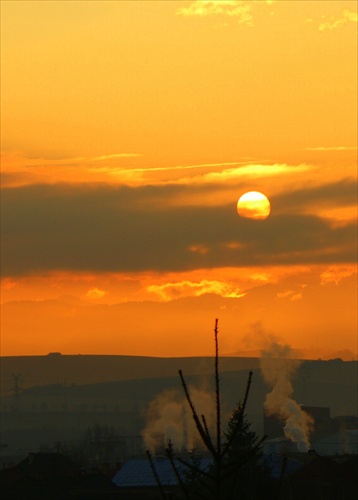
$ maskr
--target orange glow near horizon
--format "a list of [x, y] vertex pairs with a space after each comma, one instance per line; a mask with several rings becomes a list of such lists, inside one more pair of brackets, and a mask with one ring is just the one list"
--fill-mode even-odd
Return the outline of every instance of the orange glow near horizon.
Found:
[[[357, 170], [357, 3], [351, 0], [291, 2], [265, 1], [205, 2], [201, 1], [45, 2], [2, 2], [1, 86], [2, 90], [1, 133], [2, 213], [1, 356], [44, 355], [48, 352], [164, 356], [212, 355], [212, 330], [215, 317], [219, 318], [222, 355], [258, 354], [268, 339], [276, 339], [305, 356], [355, 358], [357, 354], [357, 276], [356, 272]], [[246, 206], [238, 201], [243, 193], [265, 193], [256, 211], [257, 197]], [[245, 216], [249, 210], [260, 223]]]
[[[2, 356], [27, 355], [45, 355], [49, 352], [59, 351], [63, 354], [119, 354], [167, 357], [178, 356], [212, 355], [210, 313], [220, 318], [223, 355], [259, 356], [266, 343], [273, 338], [283, 342], [289, 332], [292, 347], [304, 358], [310, 359], [340, 357], [347, 360], [357, 358], [355, 323], [340, 319], [340, 327], [346, 331], [346, 348], [342, 348], [340, 336], [331, 337], [328, 343], [322, 334], [332, 330], [332, 317], [325, 312], [324, 308], [353, 307], [357, 276], [354, 267], [299, 267], [290, 268], [262, 268], [195, 271], [191, 273], [161, 275], [81, 274], [56, 273], [48, 276], [3, 279], [3, 327], [12, 330], [12, 338], [2, 339]], [[302, 319], [299, 327], [295, 326], [295, 310], [306, 311], [307, 327], [302, 332]], [[198, 337], [196, 342], [189, 334], [190, 340], [183, 342], [188, 321], [196, 326]], [[316, 321], [309, 317], [311, 300], [323, 302], [316, 310]], [[203, 303], [188, 316], [192, 300], [201, 296]], [[166, 313], [162, 307], [170, 302], [172, 314], [177, 318], [174, 326], [170, 313]], [[266, 307], [272, 308], [271, 314], [265, 313], [264, 302], [258, 307], [258, 299], [267, 301]], [[143, 341], [143, 324], [151, 340]], [[102, 332], [100, 345], [95, 341], [99, 327]], [[260, 324], [260, 335], [251, 330], [255, 324]], [[336, 293], [342, 294], [342, 305], [337, 304]], [[26, 341], [29, 324], [32, 332], [30, 342]], [[83, 334], [87, 341], [83, 344]], [[123, 320], [126, 328], [122, 330]], [[222, 280], [216, 279], [221, 274]]]

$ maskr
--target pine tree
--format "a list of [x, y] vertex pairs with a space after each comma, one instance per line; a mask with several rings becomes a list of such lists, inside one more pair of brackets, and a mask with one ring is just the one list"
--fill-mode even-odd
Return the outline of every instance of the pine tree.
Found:
[[248, 420], [240, 402], [235, 409], [228, 423], [227, 430], [225, 434], [227, 451], [224, 462], [228, 470], [235, 469], [234, 473], [227, 476], [223, 483], [222, 492], [224, 498], [246, 500], [267, 499], [274, 498], [276, 491], [276, 487], [275, 483], [270, 476], [269, 470], [263, 459], [259, 438], [255, 432], [251, 430], [251, 424]]

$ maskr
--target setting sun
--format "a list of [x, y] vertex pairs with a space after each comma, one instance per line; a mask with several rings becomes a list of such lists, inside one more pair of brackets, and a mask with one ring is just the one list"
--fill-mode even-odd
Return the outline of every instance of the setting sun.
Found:
[[266, 219], [269, 215], [271, 210], [270, 203], [267, 197], [263, 194], [259, 192], [255, 191], [251, 191], [246, 193], [239, 198], [237, 205], [237, 210], [238, 214], [242, 217], [249, 218], [256, 220], [262, 220]]

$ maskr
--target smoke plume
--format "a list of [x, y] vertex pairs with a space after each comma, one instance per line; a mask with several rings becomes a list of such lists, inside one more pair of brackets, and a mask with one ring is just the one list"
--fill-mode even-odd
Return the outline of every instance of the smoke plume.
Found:
[[[176, 450], [190, 450], [197, 446], [198, 440], [198, 432], [194, 423], [190, 409], [184, 396], [177, 390], [170, 391], [164, 391], [151, 401], [145, 415], [146, 419], [146, 425], [142, 432], [141, 432], [146, 448], [153, 452], [167, 446], [170, 439]], [[214, 419], [214, 402], [211, 394], [193, 387], [188, 387], [196, 409], [199, 415], [205, 414], [209, 428], [213, 425]]]
[[303, 410], [299, 404], [292, 397], [293, 391], [292, 380], [300, 365], [301, 361], [292, 358], [292, 351], [290, 346], [280, 344], [270, 336], [270, 342], [265, 349], [262, 350], [262, 356], [260, 360], [261, 370], [265, 381], [271, 388], [271, 392], [267, 394], [264, 405], [265, 411], [267, 415], [275, 415], [284, 421], [284, 431], [285, 437], [296, 443], [299, 451], [307, 451], [310, 447], [309, 437], [313, 427], [313, 418]]

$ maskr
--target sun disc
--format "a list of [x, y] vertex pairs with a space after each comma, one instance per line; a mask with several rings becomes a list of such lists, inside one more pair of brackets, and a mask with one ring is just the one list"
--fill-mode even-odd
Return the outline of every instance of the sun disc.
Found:
[[237, 212], [241, 217], [254, 219], [255, 220], [263, 220], [267, 218], [270, 214], [271, 208], [270, 203], [268, 199], [263, 193], [255, 191], [251, 191], [244, 194], [240, 197], [237, 203]]

